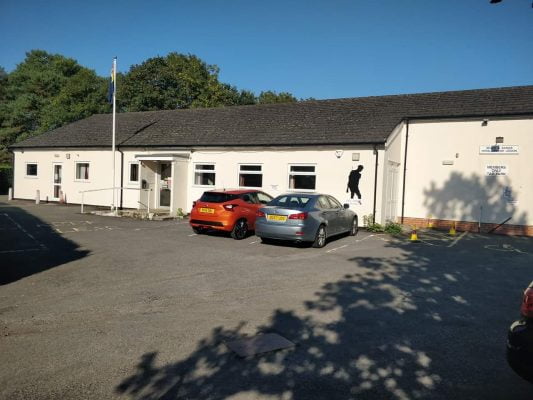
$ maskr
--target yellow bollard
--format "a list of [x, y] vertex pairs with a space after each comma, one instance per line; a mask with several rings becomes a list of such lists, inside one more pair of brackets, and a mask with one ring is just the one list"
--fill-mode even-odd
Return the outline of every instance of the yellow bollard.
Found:
[[410, 237], [410, 241], [413, 242], [417, 242], [419, 241], [416, 229], [413, 227]]
[[451, 236], [455, 236], [456, 234], [456, 223], [454, 222], [453, 221], [449, 231], [449, 235]]
[[432, 216], [431, 213], [428, 217], [428, 229], [432, 229], [434, 228], [434, 224], [432, 220]]

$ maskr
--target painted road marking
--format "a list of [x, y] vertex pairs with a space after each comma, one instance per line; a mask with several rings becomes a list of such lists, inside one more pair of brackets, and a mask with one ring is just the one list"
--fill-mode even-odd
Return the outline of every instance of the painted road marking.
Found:
[[508, 252], [515, 252], [521, 254], [529, 254], [508, 244], [503, 244], [500, 249], [499, 245], [485, 245], [484, 248], [491, 250], [497, 251]]
[[467, 235], [468, 232], [466, 231], [460, 235], [455, 238], [450, 245], [446, 246], [448, 247], [452, 247], [456, 245], [459, 241], [460, 240]]
[[25, 234], [37, 244], [42, 249], [47, 249], [47, 247], [36, 239], [35, 237], [28, 232], [19, 224], [6, 213], [2, 214], [11, 221]]
[[328, 250], [325, 252], [328, 253], [333, 252], [343, 248], [348, 247], [347, 243], [346, 245], [340, 246], [339, 247]]
[[192, 237], [197, 236], [197, 234], [196, 234], [191, 234], [187, 236]]
[[12, 250], [10, 250], [0, 251], [0, 254], [11, 253], [27, 252], [32, 251], [41, 251], [44, 249], [40, 248], [32, 248], [28, 249]]
[[257, 240], [255, 241], [253, 241], [249, 243], [250, 245], [260, 242]]

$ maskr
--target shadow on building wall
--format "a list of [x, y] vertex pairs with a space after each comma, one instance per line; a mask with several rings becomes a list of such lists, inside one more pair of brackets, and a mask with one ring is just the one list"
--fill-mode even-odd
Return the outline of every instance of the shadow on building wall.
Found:
[[55, 232], [49, 224], [20, 208], [0, 202], [0, 285], [4, 285], [43, 271], [81, 258], [87, 255], [88, 251], [80, 250], [78, 245]]
[[[260, 332], [276, 332], [297, 344], [294, 349], [242, 359], [233, 355], [223, 344], [240, 336], [245, 322], [233, 329], [217, 326], [209, 336], [199, 342], [195, 351], [188, 358], [161, 366], [157, 362], [157, 352], [146, 353], [140, 357], [136, 373], [120, 382], [116, 388], [117, 393], [136, 399], [197, 399], [252, 398], [256, 395], [275, 398], [300, 400], [319, 399], [392, 399], [507, 398], [507, 389], [520, 381], [509, 371], [504, 358], [506, 328], [516, 313], [520, 296], [513, 282], [520, 281], [528, 266], [519, 264], [505, 271], [501, 267], [521, 258], [519, 254], [491, 254], [483, 265], [466, 263], [467, 251], [448, 252], [444, 257], [440, 249], [394, 242], [389, 245], [400, 250], [394, 258], [358, 257], [348, 259], [354, 264], [354, 272], [322, 286], [313, 299], [305, 302], [305, 313], [279, 309], [273, 312], [269, 323], [259, 328]], [[522, 390], [531, 390], [525, 382]], [[479, 283], [479, 276], [484, 276], [483, 284]], [[501, 299], [514, 299], [510, 303]]]
[[486, 227], [481, 231], [488, 231], [493, 227], [505, 221], [507, 225], [528, 225], [528, 213], [518, 210], [518, 200], [525, 201], [519, 198], [518, 188], [514, 187], [507, 177], [492, 177], [473, 175], [467, 177], [454, 171], [445, 183], [439, 188], [433, 181], [424, 192], [424, 199], [423, 203], [428, 215], [435, 219], [473, 222], [475, 226], [478, 222]]

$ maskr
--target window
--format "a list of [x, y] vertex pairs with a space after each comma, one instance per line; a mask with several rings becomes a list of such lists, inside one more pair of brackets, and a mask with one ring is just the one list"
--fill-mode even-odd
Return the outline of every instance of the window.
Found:
[[316, 186], [316, 180], [315, 165], [289, 165], [289, 189], [298, 190], [315, 190]]
[[203, 193], [200, 199], [201, 202], [214, 203], [223, 203], [229, 201], [235, 200], [240, 196], [233, 194], [224, 193], [208, 191]]
[[330, 196], [328, 196], [328, 199], [333, 209], [334, 208], [343, 208], [343, 207], [334, 197]]
[[76, 180], [88, 180], [89, 178], [89, 163], [79, 162], [77, 163], [76, 164]]
[[309, 202], [311, 198], [310, 197], [295, 195], [294, 196], [288, 195], [283, 195], [276, 198], [269, 203], [270, 206], [284, 207], [289, 208], [305, 208]]
[[262, 187], [262, 166], [260, 165], [241, 164], [239, 167], [239, 187]]
[[319, 208], [324, 210], [332, 208], [326, 197], [324, 196], [320, 196], [317, 200], [316, 204], [318, 208]]
[[215, 184], [216, 173], [214, 164], [195, 164], [195, 169], [194, 184], [202, 186], [214, 186]]
[[38, 173], [38, 165], [35, 163], [27, 163], [26, 166], [26, 176], [31, 177], [37, 177]]
[[129, 181], [132, 182], [138, 182], [139, 180], [139, 164], [137, 163], [130, 163], [130, 170]]
[[274, 199], [270, 196], [262, 192], [258, 192], [256, 193], [258, 201], [261, 204], [266, 204], [273, 200]]

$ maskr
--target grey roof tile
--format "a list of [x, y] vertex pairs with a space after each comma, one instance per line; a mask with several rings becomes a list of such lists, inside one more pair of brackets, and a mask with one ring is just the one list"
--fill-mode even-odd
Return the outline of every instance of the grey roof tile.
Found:
[[[117, 114], [117, 143], [122, 147], [130, 146], [141, 147], [246, 146], [254, 145], [263, 146], [340, 144], [382, 143], [400, 121], [406, 118], [439, 118], [482, 117], [508, 115], [533, 114], [533, 86], [445, 92], [308, 101], [292, 103], [196, 109], [122, 113]], [[15, 144], [11, 147], [111, 147], [112, 114], [98, 114]]]

